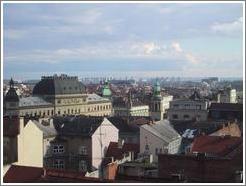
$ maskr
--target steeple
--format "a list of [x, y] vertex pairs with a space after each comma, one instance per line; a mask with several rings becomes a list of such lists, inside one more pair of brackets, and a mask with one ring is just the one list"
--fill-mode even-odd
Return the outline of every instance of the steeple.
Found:
[[8, 91], [6, 95], [4, 100], [6, 101], [13, 102], [18, 102], [19, 100], [19, 98], [14, 87], [14, 82], [12, 78], [11, 79], [9, 83], [9, 87], [10, 86]]
[[159, 81], [157, 80], [154, 85], [154, 97], [159, 97], [161, 94], [161, 90]]
[[14, 88], [14, 82], [11, 76], [11, 79], [9, 83], [10, 88]]
[[108, 81], [106, 80], [104, 83], [102, 91], [102, 96], [105, 97], [111, 97], [112, 94], [110, 89]]

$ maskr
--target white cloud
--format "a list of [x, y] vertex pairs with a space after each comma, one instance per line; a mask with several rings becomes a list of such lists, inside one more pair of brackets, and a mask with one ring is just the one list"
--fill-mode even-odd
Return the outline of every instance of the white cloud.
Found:
[[149, 55], [153, 54], [156, 50], [160, 50], [160, 46], [159, 46], [152, 42], [148, 43], [147, 43], [143, 45], [144, 51], [145, 54]]
[[187, 60], [193, 64], [198, 64], [199, 62], [199, 61], [195, 56], [190, 53], [186, 53], [185, 56]]
[[242, 33], [243, 23], [243, 17], [241, 17], [236, 20], [232, 22], [220, 23], [216, 23], [211, 26], [211, 30], [216, 33], [234, 34], [238, 33]]
[[173, 42], [171, 45], [171, 46], [175, 51], [179, 53], [184, 51], [181, 49], [183, 48], [181, 48], [179, 43], [177, 42]]

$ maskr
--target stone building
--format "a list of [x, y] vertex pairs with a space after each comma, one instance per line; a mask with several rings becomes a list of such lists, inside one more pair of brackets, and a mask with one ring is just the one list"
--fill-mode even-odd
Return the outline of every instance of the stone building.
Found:
[[166, 153], [170, 154], [174, 154], [179, 153], [182, 138], [178, 133], [170, 124], [168, 120], [162, 120], [156, 122], [152, 124], [146, 124], [141, 126], [140, 129], [140, 153], [145, 154], [145, 153], [154, 155], [153, 156], [153, 161], [156, 162], [158, 161], [158, 154]]
[[219, 91], [219, 93], [217, 95], [217, 102], [220, 103], [237, 103], [237, 94], [236, 89], [232, 89], [231, 87], [228, 87], [224, 89]]
[[190, 121], [192, 120], [203, 121], [207, 120], [208, 114], [208, 103], [207, 101], [202, 99], [197, 91], [194, 91], [193, 95], [191, 95], [189, 99], [181, 99], [175, 100], [170, 102], [170, 107], [168, 110], [168, 119], [171, 121]]
[[169, 108], [169, 102], [173, 100], [173, 96], [169, 95], [161, 95], [161, 93], [160, 82], [159, 84], [158, 80], [154, 86], [154, 91], [153, 95], [151, 99], [150, 106], [150, 116], [155, 120], [163, 120], [166, 114], [166, 110]]
[[14, 86], [13, 80], [10, 81], [10, 88], [8, 92], [4, 98], [4, 115], [34, 116], [48, 118], [55, 115], [80, 115], [103, 116], [107, 116], [112, 114], [112, 105], [110, 100], [106, 98], [103, 98], [95, 94], [86, 94], [84, 85], [78, 81], [78, 77], [74, 76], [68, 76], [63, 74], [60, 76], [55, 75], [53, 76], [43, 76], [39, 82], [34, 87], [32, 96], [26, 97], [19, 97], [16, 93]]

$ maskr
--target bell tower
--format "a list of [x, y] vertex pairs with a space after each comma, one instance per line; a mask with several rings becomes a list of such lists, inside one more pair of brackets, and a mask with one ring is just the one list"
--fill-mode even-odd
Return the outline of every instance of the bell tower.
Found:
[[150, 111], [151, 117], [155, 120], [163, 120], [164, 111], [163, 106], [163, 99], [161, 95], [161, 91], [160, 84], [158, 81], [156, 81], [153, 88], [153, 95], [151, 99], [150, 106]]
[[19, 107], [19, 98], [14, 87], [14, 82], [12, 78], [11, 79], [9, 83], [9, 89], [5, 97], [4, 98], [4, 115], [11, 116], [15, 116], [19, 115], [19, 111], [18, 113]]

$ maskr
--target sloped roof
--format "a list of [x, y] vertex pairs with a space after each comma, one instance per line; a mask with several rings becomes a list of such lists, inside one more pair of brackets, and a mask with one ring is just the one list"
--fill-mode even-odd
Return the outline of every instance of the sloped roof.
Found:
[[15, 88], [11, 87], [8, 91], [4, 98], [4, 101], [8, 101], [17, 102], [19, 101], [19, 98], [16, 92]]
[[20, 98], [19, 106], [22, 107], [27, 107], [36, 106], [34, 107], [41, 106], [52, 106], [52, 103], [46, 101], [40, 97], [36, 96], [29, 96], [31, 97]]
[[78, 81], [78, 77], [74, 76], [68, 76], [64, 74], [60, 76], [55, 75], [53, 76], [43, 76], [40, 82], [38, 82], [35, 86], [33, 90], [33, 95], [53, 95], [72, 94], [79, 94], [85, 91], [85, 89], [84, 85], [80, 82]]
[[26, 166], [12, 165], [8, 171], [6, 173], [3, 179], [3, 182], [6, 183], [29, 183], [34, 182], [40, 178], [43, 174], [43, 168], [34, 167]]
[[191, 152], [196, 152], [205, 153], [217, 156], [223, 156], [229, 153], [239, 146], [242, 142], [242, 138], [238, 137], [224, 136], [200, 136], [196, 138], [195, 139], [192, 146]]
[[211, 105], [209, 109], [209, 110], [213, 110], [228, 111], [243, 111], [243, 104], [235, 103], [211, 103]]
[[123, 132], [131, 133], [135, 133], [135, 134], [139, 132], [139, 127], [137, 125], [133, 124], [127, 124], [127, 118], [119, 117], [111, 117], [107, 119], [118, 129], [120, 133]]
[[178, 133], [170, 124], [168, 120], [161, 120], [157, 122], [153, 123], [155, 124], [148, 125], [150, 124], [142, 125], [141, 127], [146, 130], [153, 134], [154, 135], [158, 137], [168, 144], [169, 143], [174, 140], [181, 137]]
[[64, 116], [57, 116], [59, 117], [54, 117], [53, 122], [58, 134], [60, 135], [77, 136], [85, 136], [90, 137], [102, 123], [104, 118], [100, 117], [84, 116], [68, 116], [62, 117]]
[[92, 94], [88, 94], [87, 100], [89, 104], [90, 103], [102, 101], [109, 101], [109, 99], [105, 98], [102, 97], [94, 93]]
[[32, 121], [43, 133], [44, 137], [49, 137], [58, 135], [57, 134], [57, 133], [56, 129], [52, 126], [45, 126], [43, 125], [37, 121], [36, 120], [32, 120]]

